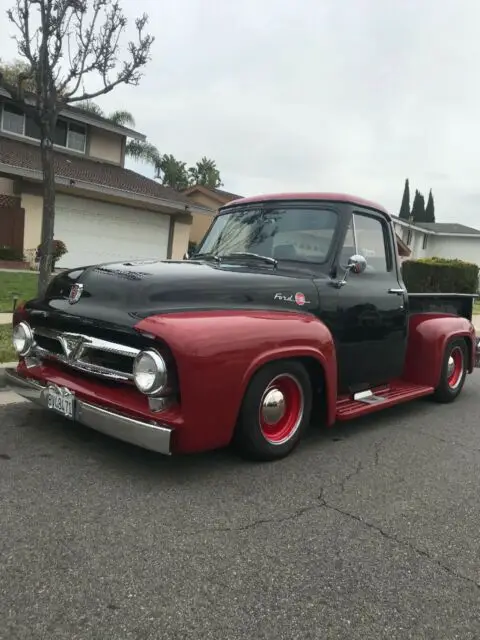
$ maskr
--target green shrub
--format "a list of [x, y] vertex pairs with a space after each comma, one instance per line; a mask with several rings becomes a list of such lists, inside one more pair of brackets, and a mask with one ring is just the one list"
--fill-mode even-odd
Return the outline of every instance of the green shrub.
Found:
[[0, 246], [0, 260], [5, 261], [23, 261], [23, 256], [22, 252], [12, 248], [8, 246]]
[[478, 293], [479, 283], [479, 268], [476, 264], [455, 259], [448, 259], [434, 257], [421, 259], [404, 261], [402, 265], [403, 280], [408, 291], [412, 293]]

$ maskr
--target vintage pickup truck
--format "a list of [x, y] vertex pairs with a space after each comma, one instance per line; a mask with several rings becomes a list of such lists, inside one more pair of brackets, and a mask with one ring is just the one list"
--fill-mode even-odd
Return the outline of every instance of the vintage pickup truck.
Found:
[[180, 261], [147, 260], [102, 264], [65, 271], [53, 278], [44, 297], [23, 304], [14, 314], [13, 341], [20, 360], [17, 368], [6, 373], [10, 385], [19, 394], [66, 418], [123, 440], [165, 454], [198, 452], [234, 444], [241, 453], [255, 459], [273, 460], [292, 452], [310, 423], [321, 422], [329, 426], [427, 395], [438, 402], [451, 402], [460, 394], [466, 377], [478, 364], [478, 346], [472, 319], [473, 295], [408, 295], [401, 276], [392, 221], [383, 207], [358, 198], [337, 194], [303, 193], [272, 195], [236, 200], [221, 209], [195, 254]]

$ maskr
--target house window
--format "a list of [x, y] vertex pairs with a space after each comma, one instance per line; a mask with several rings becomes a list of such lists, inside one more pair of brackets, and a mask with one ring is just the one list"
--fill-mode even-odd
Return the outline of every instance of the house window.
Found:
[[408, 230], [406, 241], [406, 243], [409, 247], [410, 246], [412, 239], [412, 231], [410, 230]]
[[25, 117], [22, 110], [12, 105], [4, 105], [2, 115], [2, 130], [11, 133], [20, 135], [24, 135], [25, 131]]
[[86, 126], [75, 123], [69, 123], [68, 125], [67, 142], [66, 146], [70, 149], [84, 153], [86, 145]]
[[[36, 140], [41, 140], [41, 135], [40, 126], [32, 116], [26, 114], [19, 108], [14, 105], [4, 104], [1, 113], [1, 120], [0, 124], [3, 131]], [[82, 124], [59, 119], [56, 126], [53, 137], [54, 145], [82, 153], [86, 152], [86, 139], [87, 135], [86, 126]]]
[[422, 248], [424, 251], [427, 247], [428, 241], [428, 235], [426, 234], [424, 234], [423, 239]]
[[25, 136], [37, 140], [41, 140], [41, 133], [39, 124], [31, 117], [27, 115], [25, 122]]
[[54, 139], [53, 141], [55, 145], [65, 147], [67, 146], [67, 141], [68, 125], [66, 121], [58, 119], [54, 134]]

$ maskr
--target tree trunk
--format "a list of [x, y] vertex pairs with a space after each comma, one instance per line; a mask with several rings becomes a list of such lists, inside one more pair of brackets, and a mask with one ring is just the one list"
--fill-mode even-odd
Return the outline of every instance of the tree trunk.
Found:
[[39, 274], [38, 287], [38, 296], [40, 297], [44, 295], [52, 273], [53, 257], [52, 253], [53, 245], [55, 214], [55, 186], [54, 155], [51, 132], [51, 127], [47, 125], [42, 133], [41, 154], [43, 177], [43, 208], [41, 238]]

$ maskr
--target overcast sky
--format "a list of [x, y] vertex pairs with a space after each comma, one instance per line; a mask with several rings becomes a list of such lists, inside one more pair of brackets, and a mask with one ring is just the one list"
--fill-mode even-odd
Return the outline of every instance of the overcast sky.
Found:
[[[480, 227], [479, 210], [480, 181], [480, 2], [476, 0], [246, 0], [238, 3], [231, 0], [123, 0], [122, 4], [131, 21], [140, 10], [150, 14], [150, 30], [156, 37], [152, 57], [139, 88], [123, 87], [98, 101], [106, 111], [122, 106], [133, 113], [138, 128], [162, 151], [194, 164], [203, 154], [216, 160], [227, 190], [243, 195], [284, 190], [342, 191], [379, 201], [393, 213], [398, 213], [405, 177], [409, 176], [412, 195], [416, 187], [426, 195], [431, 187], [435, 196], [437, 221], [456, 221]], [[5, 61], [16, 56], [15, 42], [2, 40], [1, 56]], [[129, 164], [133, 168], [151, 176], [150, 167]], [[13, 5], [13, 0], [0, 0], [2, 11]]]

